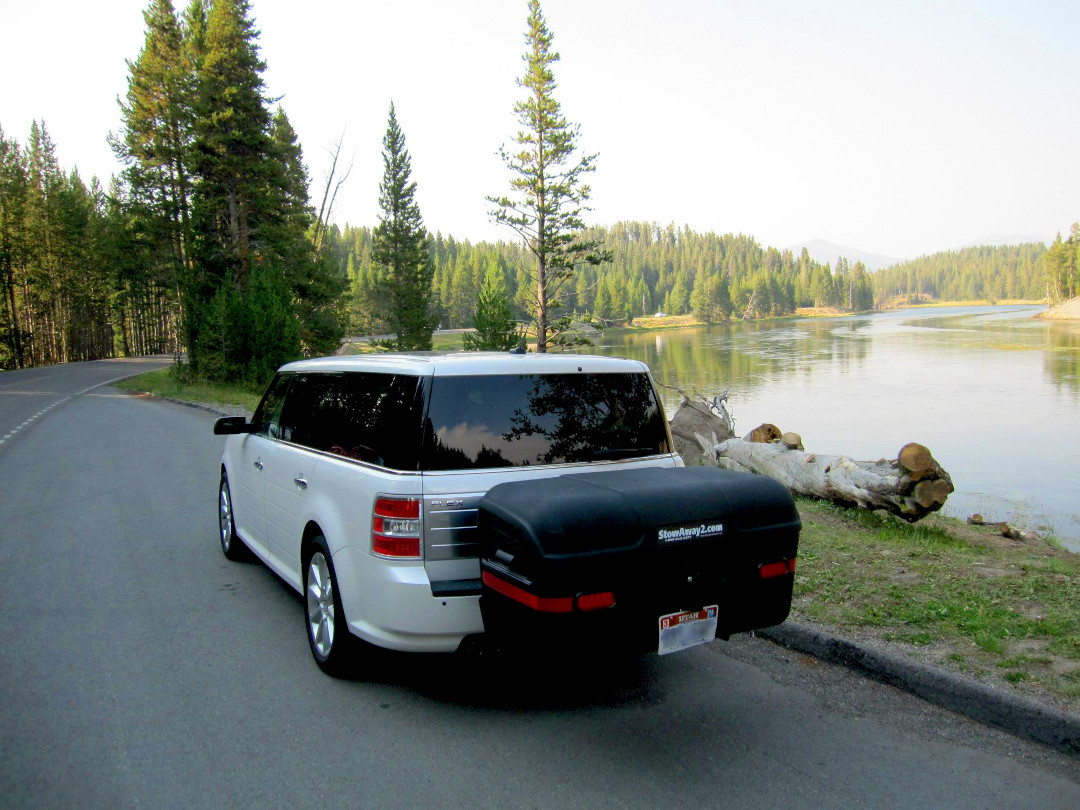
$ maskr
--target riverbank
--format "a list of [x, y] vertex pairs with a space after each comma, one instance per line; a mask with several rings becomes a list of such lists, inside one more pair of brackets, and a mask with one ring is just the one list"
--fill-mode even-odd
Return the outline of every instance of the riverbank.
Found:
[[[876, 645], [903, 656], [969, 676], [998, 689], [1028, 696], [1080, 715], [1080, 557], [1047, 540], [1021, 541], [1006, 539], [989, 527], [975, 527], [937, 513], [912, 526], [890, 517], [857, 510], [843, 510], [823, 502], [800, 498], [798, 505], [803, 524], [791, 619], [814, 624], [838, 636]], [[178, 385], [168, 369], [123, 381], [122, 388], [195, 403], [219, 412], [250, 414], [260, 397], [241, 386]]]
[[1035, 316], [1047, 320], [1069, 320], [1080, 321], [1080, 297], [1076, 297], [1063, 302]]
[[824, 502], [799, 499], [798, 507], [803, 520], [792, 619], [824, 627], [836, 635], [877, 645], [915, 660], [976, 678], [1001, 690], [1025, 695], [1080, 715], [1080, 557], [1047, 540], [1009, 540], [990, 527], [974, 526], [936, 513], [913, 525], [883, 515], [857, 510], [843, 510]]
[[892, 311], [910, 309], [987, 306], [1045, 306], [1045, 299], [1032, 300], [1024, 299], [1004, 299], [996, 300], [982, 299], [967, 301], [949, 301], [934, 299], [927, 296], [896, 296], [880, 303], [876, 311]]
[[[992, 301], [988, 300], [966, 301], [943, 301], [927, 298], [909, 302], [906, 297], [899, 297], [885, 302], [875, 310], [851, 311], [833, 307], [799, 307], [791, 314], [752, 319], [750, 323], [771, 322], [805, 318], [840, 318], [871, 314], [877, 312], [939, 308], [985, 306], [1039, 306], [1046, 302], [1015, 299]], [[712, 325], [698, 319], [692, 315], [636, 316], [630, 324], [605, 328], [604, 334], [617, 334], [629, 332], [643, 332], [708, 326]], [[733, 318], [726, 322], [744, 322], [738, 318]]]
[[[772, 322], [805, 318], [839, 318], [870, 314], [874, 312], [894, 311], [910, 309], [942, 308], [964, 306], [1036, 306], [1045, 303], [1041, 301], [1018, 300], [940, 301], [928, 298], [909, 303], [905, 295], [883, 303], [878, 309], [854, 312], [832, 307], [799, 307], [791, 314], [752, 319], [751, 323]], [[659, 331], [703, 327], [712, 325], [691, 315], [636, 316], [629, 324], [608, 327], [591, 333], [597, 335]], [[433, 332], [433, 351], [454, 351], [463, 349], [462, 333], [473, 330], [467, 328]], [[343, 354], [358, 354], [383, 351], [374, 347], [365, 339], [350, 339], [343, 346]], [[731, 318], [726, 323], [744, 322], [738, 318]], [[535, 339], [526, 344], [535, 350]]]

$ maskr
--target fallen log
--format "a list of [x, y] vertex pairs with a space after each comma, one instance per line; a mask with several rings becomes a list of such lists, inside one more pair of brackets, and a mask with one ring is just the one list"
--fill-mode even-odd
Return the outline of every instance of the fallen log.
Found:
[[766, 475], [781, 482], [794, 493], [824, 499], [845, 506], [857, 506], [871, 510], [882, 509], [912, 523], [940, 508], [954, 488], [949, 475], [933, 458], [929, 450], [922, 445], [910, 444], [901, 449], [896, 460], [855, 461], [843, 456], [809, 453], [791, 446], [800, 444], [793, 437], [787, 441], [766, 442], [731, 439], [713, 444], [699, 440], [705, 457], [720, 467]]

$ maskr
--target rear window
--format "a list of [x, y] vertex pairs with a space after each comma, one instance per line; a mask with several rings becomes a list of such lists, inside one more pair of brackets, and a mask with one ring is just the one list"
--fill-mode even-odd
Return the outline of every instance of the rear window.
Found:
[[418, 467], [423, 402], [421, 380], [416, 376], [350, 372], [340, 373], [297, 374], [288, 391], [281, 416], [280, 438], [320, 451], [397, 470], [416, 471]]
[[635, 458], [670, 452], [662, 412], [647, 374], [579, 374], [506, 375], [434, 377], [432, 381], [422, 460], [424, 470], [497, 468]]

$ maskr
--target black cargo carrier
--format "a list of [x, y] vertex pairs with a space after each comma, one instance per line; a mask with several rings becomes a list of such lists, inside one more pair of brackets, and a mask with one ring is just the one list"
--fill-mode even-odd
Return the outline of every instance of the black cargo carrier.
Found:
[[502, 643], [605, 646], [671, 652], [719, 636], [776, 625], [785, 620], [790, 609], [800, 522], [792, 497], [782, 484], [762, 476], [704, 468], [653, 468], [568, 475], [496, 485], [480, 500], [478, 517], [483, 589], [480, 602], [486, 632]]

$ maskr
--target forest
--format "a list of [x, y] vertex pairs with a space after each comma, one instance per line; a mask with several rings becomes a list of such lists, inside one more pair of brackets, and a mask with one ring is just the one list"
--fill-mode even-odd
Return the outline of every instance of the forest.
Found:
[[[380, 231], [375, 223], [338, 226], [333, 223], [334, 176], [313, 190], [300, 146], [284, 109], [265, 94], [255, 23], [247, 0], [194, 0], [179, 14], [169, 0], [151, 0], [145, 13], [146, 36], [143, 50], [129, 61], [129, 77], [110, 144], [126, 168], [105, 182], [60, 166], [45, 121], [34, 121], [23, 141], [0, 128], [0, 369], [118, 356], [186, 352], [190, 374], [259, 385], [279, 364], [295, 357], [333, 353], [343, 335], [391, 333], [396, 323], [394, 282], [377, 247]], [[610, 327], [657, 313], [692, 315], [702, 322], [784, 316], [803, 306], [863, 312], [898, 297], [958, 300], [1059, 300], [1080, 294], [1078, 225], [1053, 243], [973, 248], [924, 256], [871, 274], [861, 263], [820, 264], [808, 255], [761, 245], [750, 235], [701, 233], [671, 224], [623, 222], [580, 229], [582, 240], [603, 250], [562, 270], [564, 282], [549, 306], [577, 320]], [[504, 296], [514, 319], [526, 325], [536, 319], [535, 253], [523, 239], [474, 243], [422, 227], [417, 209], [415, 222], [426, 294], [418, 323], [445, 328], [473, 326], [481, 294]], [[402, 135], [399, 184], [408, 190], [408, 164]]]
[[895, 296], [925, 296], [933, 299], [957, 301], [987, 300], [993, 302], [1004, 300], [1046, 300], [1048, 280], [1043, 265], [1046, 247], [1039, 242], [1011, 246], [978, 246], [955, 251], [941, 252], [884, 268], [875, 274], [875, 289], [879, 299]]
[[[609, 326], [626, 323], [636, 317], [663, 312], [667, 314], [691, 314], [706, 323], [733, 318], [757, 318], [792, 314], [797, 307], [818, 306], [860, 311], [874, 308], [873, 278], [860, 262], [852, 266], [842, 259], [835, 268], [813, 261], [805, 250], [797, 257], [790, 252], [762, 246], [750, 236], [694, 232], [687, 228], [626, 221], [610, 227], [593, 229], [590, 235], [605, 246], [608, 260], [598, 266], [577, 268], [560, 305], [576, 317]], [[531, 292], [528, 280], [529, 257], [523, 245], [505, 242], [473, 244], [436, 233], [429, 245], [435, 268], [433, 305], [443, 328], [467, 327], [474, 317], [479, 289], [488, 272], [497, 271], [518, 319], [528, 320]], [[339, 260], [350, 283], [348, 307], [352, 329], [358, 333], [381, 332], [379, 267], [370, 261], [371, 228], [346, 226], [337, 245]]]

